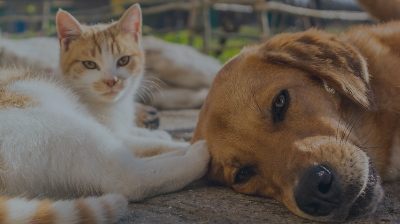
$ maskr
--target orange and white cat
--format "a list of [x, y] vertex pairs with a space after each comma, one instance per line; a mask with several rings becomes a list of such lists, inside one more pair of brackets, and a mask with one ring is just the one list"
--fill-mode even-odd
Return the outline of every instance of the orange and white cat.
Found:
[[[152, 155], [188, 146], [188, 143], [165, 141], [172, 139], [167, 132], [160, 130], [152, 131], [134, 126], [134, 95], [139, 86], [142, 77], [145, 64], [144, 52], [141, 46], [141, 12], [138, 5], [127, 11], [122, 17], [118, 24], [101, 24], [89, 26], [82, 25], [66, 11], [60, 11], [57, 16], [57, 26], [60, 45], [60, 58], [59, 69], [56, 73], [64, 78], [79, 96], [90, 112], [98, 121], [107, 127], [118, 136], [138, 150], [136, 154], [142, 156]], [[153, 150], [152, 154], [147, 150]], [[148, 138], [153, 138], [150, 142]]]
[[[122, 216], [126, 207], [126, 200], [135, 201], [180, 189], [205, 173], [209, 160], [209, 153], [205, 143], [200, 142], [189, 147], [186, 143], [173, 142], [165, 132], [153, 132], [133, 126], [133, 96], [139, 85], [144, 67], [144, 54], [140, 44], [141, 34], [141, 11], [139, 5], [135, 4], [129, 8], [118, 22], [88, 26], [83, 25], [65, 11], [60, 10], [57, 15], [57, 25], [61, 48], [60, 57], [60, 68], [56, 77], [48, 77], [30, 74], [24, 70], [12, 69], [0, 69], [0, 179], [0, 190], [4, 196], [0, 197], [0, 223], [80, 223], [84, 220], [88, 223], [113, 223]], [[29, 199], [34, 198], [67, 199], [84, 196], [103, 196], [69, 201], [28, 200], [15, 198], [21, 196]], [[137, 158], [151, 155], [157, 156], [145, 158]]]

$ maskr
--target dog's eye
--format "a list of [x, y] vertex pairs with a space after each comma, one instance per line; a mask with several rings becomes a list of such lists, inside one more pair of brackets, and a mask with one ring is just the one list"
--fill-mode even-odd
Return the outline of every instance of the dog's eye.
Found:
[[88, 69], [96, 69], [98, 67], [96, 63], [92, 61], [83, 61], [83, 65]]
[[283, 107], [284, 107], [285, 103], [285, 99], [286, 100], [284, 95], [282, 94], [276, 99], [275, 104], [276, 108], [279, 109]]
[[252, 168], [251, 167], [247, 167], [243, 169], [241, 169], [237, 172], [235, 177], [234, 184], [237, 184], [243, 182], [247, 180], [252, 176], [254, 175], [254, 172]]
[[273, 118], [275, 122], [282, 121], [283, 121], [285, 116], [284, 116], [286, 111], [288, 107], [289, 99], [289, 95], [287, 90], [283, 90], [275, 99], [273, 103], [272, 108]]

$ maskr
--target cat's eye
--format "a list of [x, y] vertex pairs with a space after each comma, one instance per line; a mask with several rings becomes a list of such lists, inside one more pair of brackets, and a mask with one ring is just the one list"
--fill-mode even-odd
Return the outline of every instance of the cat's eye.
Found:
[[130, 60], [130, 56], [125, 56], [123, 57], [122, 57], [118, 60], [117, 65], [120, 66], [124, 66], [128, 64]]
[[279, 95], [274, 99], [272, 107], [272, 113], [274, 121], [275, 122], [283, 121], [285, 117], [285, 113], [288, 108], [289, 102], [289, 94], [287, 90], [282, 90]]
[[234, 184], [242, 183], [246, 181], [252, 176], [255, 174], [254, 169], [250, 167], [246, 167], [237, 171], [234, 182]]
[[83, 65], [88, 69], [96, 69], [98, 67], [96, 63], [92, 61], [83, 61]]

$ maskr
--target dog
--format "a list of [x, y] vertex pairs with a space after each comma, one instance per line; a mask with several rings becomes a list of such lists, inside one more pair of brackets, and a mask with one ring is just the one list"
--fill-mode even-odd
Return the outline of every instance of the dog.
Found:
[[228, 61], [217, 75], [201, 110], [192, 141], [206, 140], [212, 157], [206, 177], [209, 181], [227, 186], [238, 192], [274, 198], [282, 203], [295, 214], [308, 219], [319, 221], [342, 221], [373, 213], [384, 195], [380, 180], [394, 180], [400, 177], [400, 21], [370, 27], [360, 27], [338, 36], [314, 29], [303, 32], [280, 34], [263, 43], [245, 47], [239, 54]]

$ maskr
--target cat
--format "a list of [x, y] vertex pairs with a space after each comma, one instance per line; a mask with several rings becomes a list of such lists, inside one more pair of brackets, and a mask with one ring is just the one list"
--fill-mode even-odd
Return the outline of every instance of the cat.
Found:
[[[60, 45], [60, 60], [59, 69], [55, 72], [65, 79], [79, 96], [81, 100], [97, 120], [115, 133], [133, 148], [137, 148], [136, 155], [142, 157], [155, 155], [188, 146], [188, 143], [166, 141], [162, 140], [171, 140], [169, 134], [164, 131], [158, 130], [151, 131], [146, 129], [133, 126], [135, 118], [134, 103], [134, 94], [138, 88], [143, 75], [145, 55], [141, 45], [141, 15], [139, 10], [129, 10], [122, 16], [118, 25], [102, 24], [88, 26], [82, 25], [68, 13], [61, 10], [58, 14], [56, 23]], [[132, 35], [120, 35], [121, 31]], [[148, 138], [153, 138], [150, 142]], [[138, 144], [143, 145], [138, 148]]]
[[[210, 157], [205, 142], [199, 142], [189, 147], [187, 143], [173, 142], [165, 132], [156, 132], [138, 128], [133, 126], [133, 95], [139, 84], [144, 68], [144, 55], [141, 46], [141, 8], [136, 4], [127, 9], [119, 21], [110, 23], [87, 26], [81, 24], [67, 12], [60, 10], [55, 17], [61, 46], [59, 72], [53, 77], [37, 74], [31, 74], [26, 70], [14, 68], [0, 70], [0, 176], [2, 181], [0, 187], [3, 196], [0, 197], [0, 222], [13, 223], [79, 223], [85, 221], [89, 223], [113, 223], [123, 215], [126, 208], [126, 200], [139, 201], [149, 197], [178, 190], [205, 174]], [[76, 199], [69, 201], [64, 199], [100, 195], [104, 196]], [[28, 202], [20, 196], [30, 199], [37, 198]], [[60, 201], [51, 201], [43, 198], [47, 198]]]

